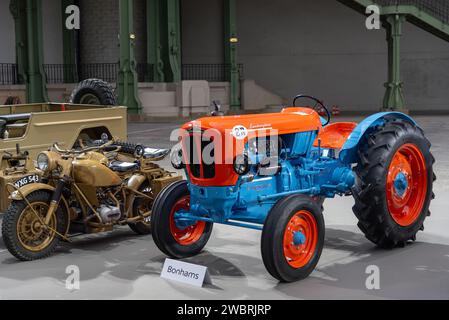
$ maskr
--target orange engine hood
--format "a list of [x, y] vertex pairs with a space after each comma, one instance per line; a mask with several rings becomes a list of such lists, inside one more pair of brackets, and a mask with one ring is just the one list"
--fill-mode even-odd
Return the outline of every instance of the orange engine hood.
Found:
[[[201, 137], [211, 135], [210, 137], [215, 141], [215, 176], [212, 178], [205, 179], [204, 174], [205, 166], [201, 164], [196, 175], [192, 173], [192, 169], [190, 165], [186, 166], [187, 172], [193, 184], [201, 186], [232, 186], [236, 184], [239, 177], [233, 170], [233, 163], [236, 156], [244, 152], [245, 143], [251, 138], [291, 134], [303, 132], [318, 131], [322, 130], [321, 118], [313, 109], [307, 108], [296, 107], [294, 108], [287, 108], [279, 113], [232, 116], [210, 117], [203, 118], [187, 123], [181, 129], [185, 131], [181, 135], [183, 141], [188, 137], [193, 137], [197, 146], [201, 144]], [[189, 163], [189, 156], [191, 152], [187, 150], [190, 143], [182, 143], [185, 163]], [[198, 155], [198, 159], [201, 159], [202, 150], [195, 149]]]
[[314, 131], [321, 130], [322, 127], [320, 117], [317, 112], [310, 108], [300, 107], [293, 107], [291, 108], [286, 108], [279, 113], [241, 115], [231, 116], [207, 117], [189, 122], [182, 126], [182, 129], [189, 130], [195, 128], [199, 128], [203, 130], [213, 129], [218, 130], [222, 135], [232, 131], [237, 126], [247, 128], [248, 138], [255, 136], [264, 136], [264, 131], [277, 130], [279, 135], [301, 132]]

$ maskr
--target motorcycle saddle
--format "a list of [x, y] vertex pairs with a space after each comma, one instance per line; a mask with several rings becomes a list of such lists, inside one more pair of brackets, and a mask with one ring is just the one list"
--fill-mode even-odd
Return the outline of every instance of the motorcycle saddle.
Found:
[[109, 168], [114, 171], [119, 172], [127, 172], [137, 170], [139, 169], [139, 167], [137, 163], [127, 162], [116, 161], [112, 161], [109, 165]]

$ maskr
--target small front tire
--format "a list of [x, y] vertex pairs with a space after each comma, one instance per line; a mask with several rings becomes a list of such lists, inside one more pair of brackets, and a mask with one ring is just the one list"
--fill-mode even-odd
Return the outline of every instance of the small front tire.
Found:
[[195, 256], [201, 252], [209, 240], [213, 227], [213, 223], [198, 221], [194, 224], [185, 228], [181, 228], [177, 226], [174, 216], [176, 212], [182, 209], [188, 211], [190, 207], [190, 195], [186, 181], [179, 181], [170, 185], [161, 192], [156, 199], [153, 207], [151, 228], [154, 241], [158, 248], [167, 255], [176, 259], [180, 259]]
[[321, 206], [315, 201], [309, 197], [302, 195], [297, 195], [284, 198], [275, 205], [270, 212], [265, 223], [262, 234], [261, 249], [263, 261], [268, 272], [275, 278], [282, 282], [292, 282], [304, 279], [312, 273], [316, 266], [319, 260], [324, 246], [325, 226]]

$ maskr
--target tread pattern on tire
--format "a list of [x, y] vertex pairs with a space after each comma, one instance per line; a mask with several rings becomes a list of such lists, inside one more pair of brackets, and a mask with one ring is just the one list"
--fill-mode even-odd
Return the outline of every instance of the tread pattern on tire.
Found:
[[[23, 211], [24, 207], [19, 202], [13, 201], [5, 214], [3, 218], [2, 227], [2, 235], [4, 243], [9, 252], [14, 256], [20, 260], [25, 261], [32, 261], [40, 259], [44, 259], [50, 256], [54, 253], [60, 242], [60, 238], [56, 235], [55, 239], [51, 245], [45, 249], [45, 252], [42, 256], [34, 258], [31, 256], [24, 254], [16, 241], [14, 241], [15, 237], [16, 221], [18, 214]], [[44, 191], [36, 191], [31, 194], [27, 197], [31, 202], [33, 198], [42, 199], [46, 198], [49, 200], [51, 196], [50, 194]], [[61, 229], [60, 225], [64, 226], [65, 222], [66, 221], [58, 219], [58, 228]], [[59, 218], [65, 219], [65, 214], [59, 214]]]
[[161, 228], [161, 225], [164, 225], [165, 221], [159, 219], [165, 218], [162, 213], [162, 210], [168, 198], [179, 191], [176, 189], [187, 188], [187, 181], [183, 180], [173, 183], [161, 191], [156, 198], [153, 205], [153, 210], [151, 227], [151, 231], [154, 242], [161, 252], [175, 259], [180, 259], [194, 256], [202, 252], [210, 237], [213, 229], [213, 223], [208, 223], [201, 239], [196, 243], [189, 247], [182, 247], [175, 243], [170, 247], [167, 241], [167, 234], [163, 234], [169, 231], [169, 226]]
[[83, 91], [88, 90], [95, 93], [95, 94], [100, 100], [102, 105], [114, 106], [118, 105], [117, 98], [111, 85], [103, 80], [99, 79], [91, 78], [93, 79], [88, 79], [81, 81], [73, 91], [72, 91], [70, 99], [70, 103], [76, 104], [80, 103], [80, 99], [83, 94]]
[[[320, 258], [324, 243], [325, 224], [323, 214], [323, 208], [320, 203], [305, 195], [292, 195], [279, 200], [271, 210], [265, 222], [262, 233], [261, 246], [262, 259], [267, 270], [273, 277], [283, 282], [289, 282], [301, 280], [307, 277], [314, 269]], [[291, 209], [297, 207], [301, 210], [306, 207], [307, 210], [314, 213], [318, 226], [319, 238], [317, 246], [317, 251], [314, 257], [306, 267], [296, 270], [284, 266], [278, 259], [285, 259], [284, 257], [276, 259], [276, 256], [281, 255], [282, 248], [276, 247], [275, 238], [279, 239], [283, 239], [285, 229], [281, 222], [286, 216], [292, 213]], [[287, 223], [289, 219], [284, 222]]]
[[[424, 229], [424, 221], [426, 216], [430, 215], [429, 203], [435, 196], [432, 190], [432, 182], [437, 180], [432, 168], [435, 160], [430, 152], [431, 144], [425, 137], [422, 129], [405, 120], [393, 118], [389, 118], [385, 122], [368, 133], [358, 152], [360, 161], [355, 170], [357, 176], [356, 183], [352, 191], [355, 201], [353, 211], [359, 220], [358, 226], [365, 235], [367, 239], [383, 248], [403, 247], [409, 240], [415, 241], [417, 232]], [[384, 208], [385, 182], [384, 177], [388, 168], [389, 161], [399, 140], [406, 138], [412, 136], [423, 141], [427, 168], [431, 178], [429, 182], [430, 194], [426, 200], [423, 210], [428, 212], [417, 220], [418, 225], [408, 230], [404, 230], [398, 225], [393, 224], [391, 219], [386, 217]]]

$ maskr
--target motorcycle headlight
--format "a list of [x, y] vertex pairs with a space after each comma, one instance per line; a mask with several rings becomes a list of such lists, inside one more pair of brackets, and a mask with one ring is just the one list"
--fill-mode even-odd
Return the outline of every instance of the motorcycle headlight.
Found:
[[50, 160], [47, 154], [45, 153], [40, 153], [37, 158], [37, 165], [38, 169], [43, 170], [41, 171], [46, 171], [49, 169], [50, 161]]
[[170, 159], [171, 157], [171, 163], [174, 168], [178, 170], [184, 169], [183, 156], [182, 149], [179, 145], [178, 147], [173, 148], [171, 154]]
[[250, 169], [251, 169], [249, 159], [247, 155], [245, 154], [235, 157], [234, 164], [233, 166], [234, 170], [238, 175], [243, 176], [249, 173]]
[[41, 152], [37, 157], [36, 164], [37, 168], [45, 172], [50, 172], [57, 169], [58, 167], [58, 162], [57, 162], [60, 157], [57, 153], [53, 152]]

